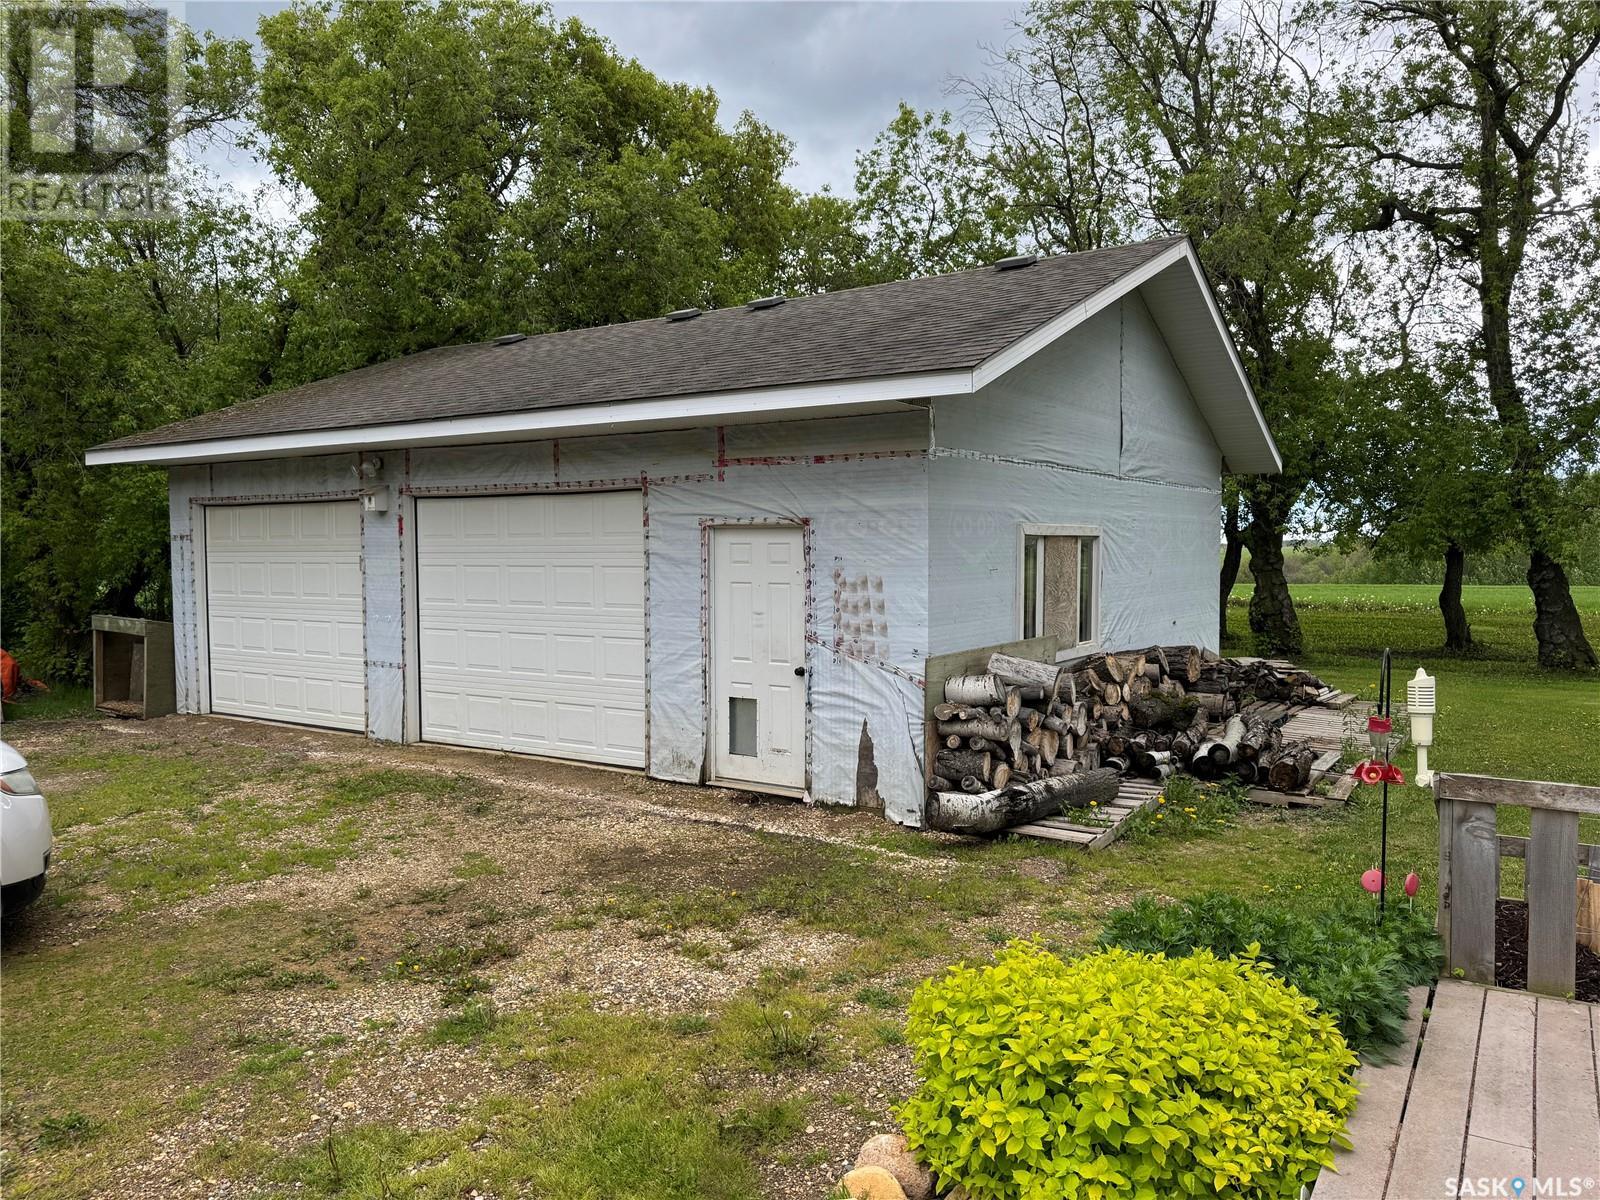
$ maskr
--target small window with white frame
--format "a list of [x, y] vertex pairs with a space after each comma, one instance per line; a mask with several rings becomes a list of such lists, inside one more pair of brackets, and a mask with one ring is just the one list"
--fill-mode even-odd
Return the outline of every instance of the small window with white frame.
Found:
[[1095, 646], [1099, 633], [1098, 576], [1098, 529], [1072, 526], [1023, 525], [1021, 533], [1020, 625], [1022, 639], [1052, 636], [1060, 638], [1062, 650]]

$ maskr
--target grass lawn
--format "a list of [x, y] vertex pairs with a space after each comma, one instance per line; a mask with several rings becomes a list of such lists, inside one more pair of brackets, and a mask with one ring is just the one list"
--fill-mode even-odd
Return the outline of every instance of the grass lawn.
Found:
[[4, 722], [49, 720], [86, 717], [93, 714], [93, 693], [90, 687], [73, 684], [60, 684], [43, 691], [28, 692], [16, 702], [6, 701], [2, 705]]
[[[1393, 650], [1397, 690], [1403, 700], [1403, 682], [1420, 664], [1438, 677], [1440, 711], [1436, 723], [1438, 747], [1432, 756], [1436, 767], [1506, 776], [1600, 784], [1600, 677], [1553, 674], [1536, 669], [1530, 593], [1524, 587], [1465, 587], [1463, 601], [1478, 649], [1462, 655], [1439, 650], [1443, 637], [1435, 587], [1427, 585], [1307, 585], [1293, 588], [1308, 643], [1302, 662], [1335, 684], [1363, 695], [1375, 694], [1378, 661], [1385, 644]], [[1600, 587], [1576, 587], [1572, 590], [1592, 643], [1600, 644]], [[1248, 587], [1240, 587], [1230, 607], [1231, 652], [1246, 652]]]
[[[640, 779], [635, 775], [216, 719], [13, 719], [4, 736], [25, 752], [52, 799], [58, 858], [45, 899], [4, 929], [4, 1192], [9, 1197], [169, 1196], [458, 1197], [467, 1195], [708, 1199], [823, 1196], [866, 1135], [885, 1129], [915, 1078], [899, 1031], [911, 989], [944, 964], [1034, 934], [1066, 950], [1088, 944], [1108, 911], [1140, 893], [1180, 897], [1211, 886], [1296, 907], [1360, 903], [1358, 874], [1377, 860], [1378, 805], [1369, 788], [1337, 812], [1247, 811], [1182, 791], [1124, 841], [1098, 855], [1020, 839], [981, 843], [898, 830], [867, 814], [821, 811]], [[1301, 588], [1310, 667], [1350, 691], [1373, 690], [1377, 649], [1394, 647], [1398, 682], [1423, 663], [1440, 678], [1436, 767], [1600, 784], [1600, 680], [1551, 677], [1534, 669], [1526, 592], [1467, 589], [1479, 653], [1442, 656], [1430, 588]], [[1430, 798], [1410, 787], [1393, 794], [1391, 870], [1418, 869], [1431, 906], [1436, 831]], [[1577, 589], [1592, 635], [1600, 623], [1600, 589]]]

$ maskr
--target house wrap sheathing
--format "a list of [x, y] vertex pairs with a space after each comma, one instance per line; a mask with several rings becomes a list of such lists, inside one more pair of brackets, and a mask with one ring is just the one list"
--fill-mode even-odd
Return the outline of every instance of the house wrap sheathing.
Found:
[[[178, 704], [182, 713], [216, 712], [209, 656], [207, 512], [310, 503], [337, 505], [341, 520], [359, 521], [360, 664], [364, 674], [363, 714], [351, 724], [388, 741], [452, 740], [426, 733], [418, 615], [418, 506], [432, 498], [636, 493], [643, 548], [636, 590], [643, 612], [642, 653], [614, 671], [642, 692], [642, 761], [650, 776], [684, 782], [738, 782], [713, 768], [714, 678], [712, 532], [744, 526], [796, 530], [803, 555], [803, 787], [812, 802], [879, 807], [896, 823], [920, 825], [926, 773], [926, 668], [929, 657], [1015, 641], [1024, 635], [1021, 561], [1025, 529], [1071, 528], [1095, 539], [1095, 644], [1112, 647], [1189, 643], [1215, 647], [1218, 627], [1217, 564], [1222, 444], [1241, 440], [1196, 401], [1194, 353], [1185, 373], [1168, 346], [1174, 320], [1159, 321], [1137, 286], [1083, 314], [1071, 327], [963, 392], [901, 398], [887, 411], [845, 411], [803, 420], [760, 420], [759, 412], [687, 427], [445, 445], [371, 443], [290, 457], [200, 458], [214, 442], [189, 443], [190, 461], [168, 461]], [[1249, 457], [1232, 444], [1229, 463]]]

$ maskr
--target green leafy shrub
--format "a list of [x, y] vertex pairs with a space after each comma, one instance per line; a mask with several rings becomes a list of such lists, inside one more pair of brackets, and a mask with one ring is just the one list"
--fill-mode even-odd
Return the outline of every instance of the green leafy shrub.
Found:
[[1355, 1060], [1330, 1018], [1256, 962], [1198, 953], [1178, 960], [1111, 949], [1065, 963], [1031, 942], [1004, 949], [992, 967], [959, 966], [921, 986], [912, 1000], [907, 1028], [923, 1084], [899, 1111], [908, 1139], [945, 1186], [962, 1184], [974, 1200], [1163, 1200], [1179, 1196], [1292, 1197], [1329, 1162], [1357, 1093], [1350, 1077]]
[[1101, 931], [1101, 945], [1178, 957], [1203, 946], [1220, 956], [1240, 955], [1257, 946], [1256, 956], [1273, 967], [1281, 977], [1334, 1015], [1347, 1042], [1359, 1051], [1400, 1043], [1407, 1009], [1407, 988], [1438, 977], [1438, 941], [1426, 916], [1396, 907], [1381, 925], [1375, 925], [1370, 909], [1335, 909], [1312, 917], [1270, 905], [1259, 905], [1222, 893], [1210, 892], [1178, 904], [1163, 904], [1144, 898], [1112, 914]]

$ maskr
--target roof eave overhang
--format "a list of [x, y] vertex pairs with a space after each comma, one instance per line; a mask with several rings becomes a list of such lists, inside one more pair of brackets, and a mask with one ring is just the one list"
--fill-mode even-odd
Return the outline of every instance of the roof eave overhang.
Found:
[[1186, 239], [1020, 338], [974, 368], [675, 397], [634, 400], [437, 420], [90, 449], [86, 465], [171, 465], [321, 455], [369, 449], [483, 444], [855, 415], [900, 411], [938, 397], [974, 393], [1030, 358], [1103, 309], [1137, 289], [1150, 310], [1215, 439], [1230, 473], [1269, 474], [1282, 472], [1282, 461], [1193, 247]]
[[982, 388], [1021, 364], [1109, 305], [1136, 291], [1142, 296], [1195, 400], [1210, 427], [1230, 474], [1274, 474], [1282, 472], [1281, 457], [1192, 243], [1185, 239], [979, 364], [973, 373], [975, 389]]
[[752, 390], [610, 403], [459, 418], [120, 447], [95, 447], [86, 453], [87, 466], [136, 464], [173, 466], [196, 463], [311, 456], [363, 450], [495, 443], [872, 414], [906, 410], [934, 397], [974, 391], [973, 371], [959, 370]]

